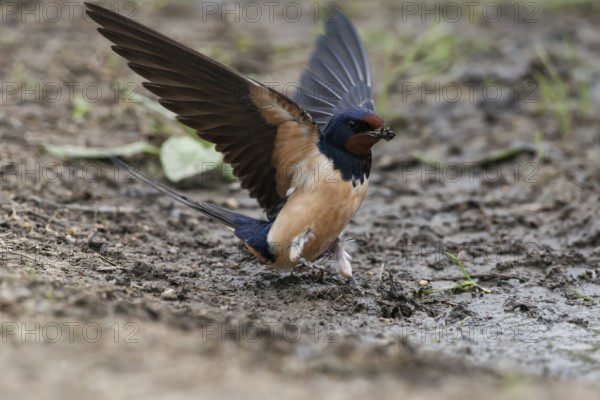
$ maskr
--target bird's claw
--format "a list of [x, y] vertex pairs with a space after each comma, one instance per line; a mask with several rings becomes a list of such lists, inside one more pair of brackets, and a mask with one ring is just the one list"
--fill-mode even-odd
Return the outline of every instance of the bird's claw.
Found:
[[302, 257], [298, 257], [296, 262], [300, 263], [292, 269], [297, 271], [301, 269], [307, 268], [312, 270], [316, 270], [322, 272], [327, 272], [323, 267], [319, 266], [312, 262]]

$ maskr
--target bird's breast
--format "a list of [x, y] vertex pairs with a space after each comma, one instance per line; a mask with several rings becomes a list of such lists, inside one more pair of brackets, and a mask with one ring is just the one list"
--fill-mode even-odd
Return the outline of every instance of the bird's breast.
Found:
[[276, 258], [275, 264], [281, 267], [289, 267], [296, 264], [295, 255], [299, 254], [305, 259], [312, 261], [330, 247], [362, 204], [367, 192], [368, 181], [366, 177], [362, 182], [342, 179], [340, 171], [335, 169], [332, 161], [318, 151], [295, 166], [295, 174], [288, 192], [289, 196], [286, 203], [279, 213], [268, 235], [267, 239]]

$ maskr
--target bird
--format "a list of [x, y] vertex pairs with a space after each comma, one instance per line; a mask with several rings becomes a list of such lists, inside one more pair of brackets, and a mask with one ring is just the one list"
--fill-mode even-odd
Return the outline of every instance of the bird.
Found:
[[351, 259], [342, 236], [344, 230], [365, 199], [372, 161], [372, 147], [382, 139], [388, 141], [395, 137], [394, 131], [385, 125], [383, 117], [374, 111], [371, 70], [364, 46], [356, 30], [346, 15], [339, 11], [325, 21], [325, 33], [319, 36], [307, 66], [301, 76], [298, 89], [293, 99], [233, 69], [138, 22], [93, 3], [85, 3], [87, 15], [99, 25], [98, 32], [113, 43], [112, 50], [127, 60], [130, 68], [146, 80], [142, 86], [157, 96], [160, 104], [177, 115], [179, 121], [194, 130], [199, 137], [215, 144], [215, 149], [223, 154], [224, 162], [229, 163], [241, 184], [264, 210], [265, 218], [254, 218], [211, 203], [197, 201], [145, 175], [118, 158], [111, 158], [119, 167], [173, 199], [223, 224], [232, 230], [259, 262], [279, 271], [303, 271], [319, 267], [319, 261], [328, 256], [334, 259], [334, 272], [350, 282], [353, 276]]

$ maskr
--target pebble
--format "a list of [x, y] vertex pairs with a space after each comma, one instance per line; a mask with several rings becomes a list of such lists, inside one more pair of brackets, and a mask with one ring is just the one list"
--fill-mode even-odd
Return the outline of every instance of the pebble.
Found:
[[177, 298], [177, 294], [175, 290], [171, 288], [165, 290], [160, 296], [161, 299], [166, 300], [176, 300]]
[[225, 202], [228, 208], [233, 209], [239, 209], [240, 206], [238, 201], [234, 198], [232, 197], [228, 197]]
[[419, 281], [419, 285], [422, 287], [424, 287], [428, 285], [430, 283], [426, 280], [423, 279]]

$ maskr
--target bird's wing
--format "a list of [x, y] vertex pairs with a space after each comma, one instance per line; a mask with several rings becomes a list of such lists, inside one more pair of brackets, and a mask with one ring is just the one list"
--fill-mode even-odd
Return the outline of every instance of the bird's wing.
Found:
[[113, 50], [128, 60], [131, 69], [149, 81], [144, 83], [144, 87], [158, 96], [160, 104], [177, 114], [177, 120], [196, 130], [200, 137], [216, 144], [216, 149], [224, 154], [224, 160], [232, 165], [234, 173], [240, 180], [242, 187], [250, 191], [270, 218], [274, 218], [284, 201], [292, 179], [286, 171], [310, 152], [316, 150], [321, 134], [311, 117], [290, 99], [226, 66], [167, 37], [130, 19], [91, 3], [86, 3], [88, 16], [103, 27], [98, 29], [100, 33], [114, 43]]
[[299, 92], [296, 98], [299, 105], [311, 115], [322, 131], [333, 115], [350, 108], [361, 107], [374, 111], [374, 103], [372, 97], [371, 71], [363, 44], [357, 32], [347, 17], [340, 12], [335, 12], [325, 24], [326, 35], [320, 36], [310, 60], [308, 69], [304, 72], [301, 78]]

